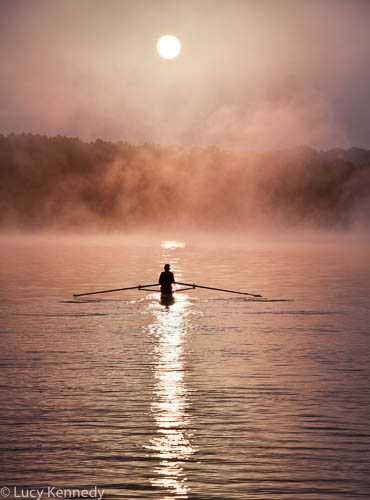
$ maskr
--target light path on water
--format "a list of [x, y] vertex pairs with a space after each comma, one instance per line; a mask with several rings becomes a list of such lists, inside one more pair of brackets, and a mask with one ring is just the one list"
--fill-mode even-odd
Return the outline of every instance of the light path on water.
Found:
[[[184, 242], [138, 242], [99, 237], [73, 239], [21, 238], [7, 239], [0, 247], [2, 265], [0, 272], [2, 299], [0, 303], [1, 365], [2, 486], [25, 486], [94, 487], [105, 488], [106, 498], [315, 500], [368, 498], [370, 491], [368, 473], [370, 435], [368, 422], [370, 366], [369, 247], [351, 242], [304, 244], [254, 243], [210, 246]], [[155, 282], [165, 262], [169, 262], [177, 280], [263, 294], [263, 298], [244, 297], [197, 289], [177, 294], [173, 305], [162, 305], [156, 292], [132, 291], [74, 299], [71, 293]]]

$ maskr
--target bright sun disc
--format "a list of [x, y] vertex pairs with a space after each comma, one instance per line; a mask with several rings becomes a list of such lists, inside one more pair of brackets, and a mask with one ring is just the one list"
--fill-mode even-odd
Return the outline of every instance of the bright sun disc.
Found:
[[166, 59], [172, 59], [176, 57], [179, 53], [181, 49], [181, 45], [179, 40], [175, 36], [171, 35], [164, 35], [158, 40], [157, 45], [157, 50], [160, 56]]

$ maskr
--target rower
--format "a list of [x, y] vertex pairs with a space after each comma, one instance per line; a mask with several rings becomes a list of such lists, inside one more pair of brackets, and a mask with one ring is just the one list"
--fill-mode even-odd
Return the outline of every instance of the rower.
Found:
[[174, 275], [170, 270], [170, 265], [165, 263], [164, 267], [164, 271], [160, 274], [159, 281], [160, 282], [158, 282], [161, 287], [161, 293], [164, 294], [172, 294], [172, 286], [175, 282]]

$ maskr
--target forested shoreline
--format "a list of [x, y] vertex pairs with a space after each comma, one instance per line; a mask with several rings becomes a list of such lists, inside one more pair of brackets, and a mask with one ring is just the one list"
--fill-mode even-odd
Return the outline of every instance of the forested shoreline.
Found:
[[240, 231], [264, 227], [346, 229], [358, 224], [369, 227], [370, 220], [370, 151], [358, 148], [329, 150], [319, 152], [306, 146], [299, 148], [268, 153], [237, 153], [222, 151], [216, 147], [185, 149], [178, 146], [165, 147], [153, 144], [133, 145], [123, 141], [113, 142], [98, 140], [87, 143], [79, 139], [60, 136], [52, 137], [28, 134], [0, 136], [0, 225], [1, 229], [34, 230], [52, 229], [61, 230], [114, 230], [153, 229], [165, 227], [180, 227], [187, 229], [236, 230]]

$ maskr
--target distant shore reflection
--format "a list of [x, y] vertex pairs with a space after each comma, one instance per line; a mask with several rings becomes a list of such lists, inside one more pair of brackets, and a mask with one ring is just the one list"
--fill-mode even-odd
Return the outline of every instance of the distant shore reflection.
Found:
[[187, 389], [184, 377], [184, 343], [188, 328], [188, 321], [186, 317], [189, 311], [189, 302], [187, 297], [182, 295], [173, 303], [169, 309], [164, 309], [158, 305], [154, 306], [155, 321], [150, 325], [149, 330], [151, 334], [155, 339], [153, 352], [155, 384], [151, 406], [151, 410], [157, 425], [157, 436], [151, 440], [149, 447], [160, 458], [160, 465], [155, 470], [156, 476], [151, 481], [154, 486], [170, 490], [171, 494], [164, 497], [168, 500], [178, 498], [187, 498], [186, 476], [183, 469], [182, 463], [196, 451], [189, 439], [187, 429], [189, 422], [187, 414]]

